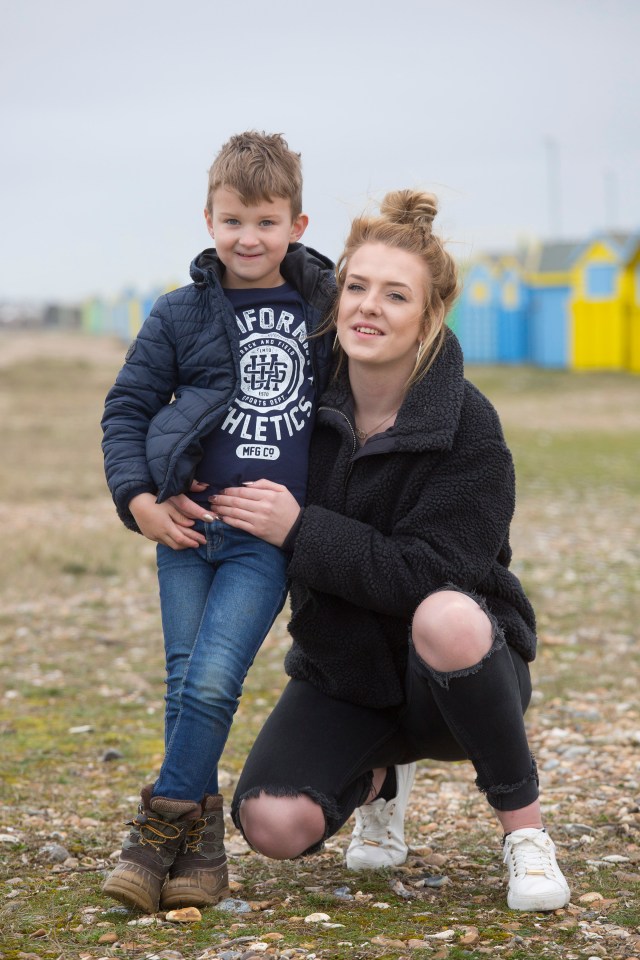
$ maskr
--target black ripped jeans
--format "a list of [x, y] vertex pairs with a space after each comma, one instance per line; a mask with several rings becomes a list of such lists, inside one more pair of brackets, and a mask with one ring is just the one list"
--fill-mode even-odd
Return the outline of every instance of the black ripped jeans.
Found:
[[406, 701], [401, 707], [377, 710], [333, 699], [303, 680], [291, 680], [254, 743], [241, 774], [232, 803], [232, 818], [241, 830], [238, 813], [241, 800], [264, 792], [277, 796], [308, 795], [322, 806], [327, 824], [325, 838], [335, 834], [370, 793], [373, 770], [427, 758], [446, 761], [469, 759], [477, 770], [476, 784], [496, 810], [515, 810], [534, 802], [539, 795], [535, 762], [529, 750], [523, 717], [532, 693], [528, 664], [497, 633], [489, 653], [475, 667], [449, 674], [437, 673], [421, 660], [410, 643], [406, 682]]

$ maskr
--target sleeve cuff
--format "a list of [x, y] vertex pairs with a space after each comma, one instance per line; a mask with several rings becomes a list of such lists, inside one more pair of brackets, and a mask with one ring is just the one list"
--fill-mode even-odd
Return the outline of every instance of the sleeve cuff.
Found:
[[304, 512], [304, 509], [301, 509], [296, 520], [286, 536], [281, 548], [285, 553], [292, 554], [295, 546], [297, 535], [301, 525]]

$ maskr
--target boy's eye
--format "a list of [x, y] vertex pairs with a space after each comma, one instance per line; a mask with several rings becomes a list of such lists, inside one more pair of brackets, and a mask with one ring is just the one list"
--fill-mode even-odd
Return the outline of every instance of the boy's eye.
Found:
[[230, 225], [238, 225], [240, 221], [235, 218], [226, 218], [224, 221], [225, 224]]
[[260, 222], [261, 227], [262, 226], [270, 226], [274, 224], [274, 221], [269, 219], [265, 219]]

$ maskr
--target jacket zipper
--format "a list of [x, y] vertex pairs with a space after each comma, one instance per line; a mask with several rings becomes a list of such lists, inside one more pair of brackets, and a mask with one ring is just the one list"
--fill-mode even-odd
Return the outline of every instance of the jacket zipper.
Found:
[[350, 420], [342, 410], [325, 406], [318, 407], [318, 413], [321, 411], [331, 412], [339, 415], [345, 420], [349, 427], [351, 434], [353, 443], [351, 456], [347, 473], [345, 479], [345, 490], [350, 478], [353, 467], [354, 459], [358, 446], [357, 436]]

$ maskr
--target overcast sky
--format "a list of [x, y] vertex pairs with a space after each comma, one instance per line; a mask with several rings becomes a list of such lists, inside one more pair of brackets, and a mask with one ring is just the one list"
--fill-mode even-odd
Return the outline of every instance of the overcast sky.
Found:
[[439, 227], [462, 259], [484, 249], [510, 248], [524, 236], [587, 237], [601, 228], [640, 229], [640, 0], [294, 0], [58, 0], [0, 0], [0, 301], [13, 298], [74, 300], [93, 295], [111, 296], [128, 287], [143, 292], [170, 282], [187, 282], [191, 257], [210, 243], [202, 214], [208, 168], [218, 148], [233, 133], [252, 128], [285, 134], [291, 147], [302, 152], [309, 229], [304, 241], [336, 258], [350, 217], [387, 190], [408, 186], [432, 188], [440, 197]]

